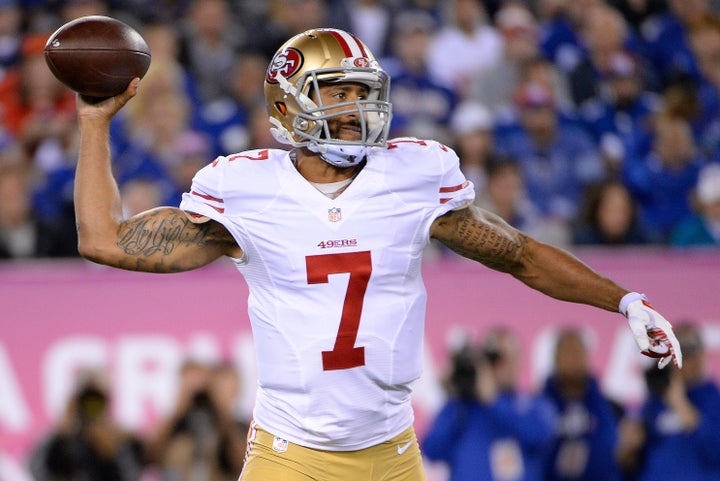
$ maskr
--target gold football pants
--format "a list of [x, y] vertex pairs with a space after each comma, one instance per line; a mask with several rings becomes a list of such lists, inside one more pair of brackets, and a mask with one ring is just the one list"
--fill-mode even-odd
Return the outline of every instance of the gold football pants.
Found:
[[426, 480], [416, 436], [412, 427], [386, 442], [365, 449], [353, 451], [324, 451], [300, 446], [274, 436], [253, 423], [248, 438], [248, 452], [244, 468], [238, 481], [422, 481]]

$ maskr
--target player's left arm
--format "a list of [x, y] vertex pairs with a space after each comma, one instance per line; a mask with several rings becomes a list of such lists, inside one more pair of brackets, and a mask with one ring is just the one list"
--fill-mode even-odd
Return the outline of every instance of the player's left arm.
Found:
[[671, 360], [682, 367], [682, 355], [679, 344], [668, 321], [650, 306], [644, 296], [624, 288], [608, 278], [599, 274], [567, 251], [536, 240], [511, 226], [498, 216], [472, 205], [461, 209], [451, 211], [435, 220], [429, 234], [460, 255], [479, 262], [490, 268], [510, 274], [530, 287], [559, 300], [587, 304], [610, 311], [619, 311], [626, 316], [635, 339], [642, 353], [648, 356], [661, 358], [660, 366], [664, 368]]
[[617, 311], [621, 299], [628, 291], [607, 278], [600, 275], [568, 252], [553, 246], [537, 241], [512, 227], [496, 215], [472, 205], [462, 209], [452, 211], [436, 219], [431, 229], [431, 236], [462, 256], [479, 262], [490, 268], [510, 274], [532, 288], [557, 299], [588, 304], [611, 311]]

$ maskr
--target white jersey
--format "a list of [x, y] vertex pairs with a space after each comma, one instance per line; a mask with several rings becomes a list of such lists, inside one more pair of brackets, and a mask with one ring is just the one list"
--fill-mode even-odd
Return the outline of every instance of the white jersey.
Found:
[[254, 413], [255, 421], [267, 431], [302, 446], [328, 450], [356, 450], [384, 442], [412, 425], [411, 384], [421, 373], [426, 292], [421, 278], [421, 259], [434, 218], [474, 200], [474, 187], [461, 173], [456, 153], [437, 142], [397, 138], [384, 149], [374, 149], [366, 164], [346, 190], [335, 199], [327, 198], [298, 173], [287, 150], [255, 150], [220, 158], [197, 173], [190, 192], [183, 195], [181, 209], [217, 220], [230, 231], [245, 255], [237, 263], [249, 287], [248, 307], [257, 354], [258, 389]]

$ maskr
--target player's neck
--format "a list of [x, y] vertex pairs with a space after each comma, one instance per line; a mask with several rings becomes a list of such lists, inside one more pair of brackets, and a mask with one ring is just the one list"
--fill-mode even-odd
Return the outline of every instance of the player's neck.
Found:
[[365, 163], [352, 167], [342, 168], [334, 166], [323, 160], [320, 156], [305, 149], [299, 149], [295, 151], [294, 163], [299, 173], [310, 182], [315, 183], [328, 183], [339, 182], [354, 177], [359, 171]]

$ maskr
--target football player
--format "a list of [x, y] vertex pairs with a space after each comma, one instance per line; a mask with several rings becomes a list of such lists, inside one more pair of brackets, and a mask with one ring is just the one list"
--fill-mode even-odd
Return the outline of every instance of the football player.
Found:
[[81, 141], [76, 177], [75, 198], [80, 254], [93, 261], [125, 269], [152, 272], [172, 272], [196, 269], [224, 256], [233, 260], [249, 286], [248, 308], [256, 345], [259, 381], [243, 481], [356, 479], [360, 480], [415, 481], [425, 479], [413, 425], [410, 385], [420, 376], [426, 296], [421, 276], [422, 252], [432, 237], [461, 255], [511, 275], [550, 297], [625, 313], [642, 353], [681, 365], [682, 357], [670, 325], [640, 294], [621, 287], [566, 252], [528, 237], [496, 216], [473, 206], [474, 188], [460, 170], [454, 151], [436, 141], [411, 138], [386, 139], [391, 117], [390, 80], [365, 45], [353, 35], [336, 29], [313, 29], [293, 37], [279, 49], [269, 66], [264, 84], [273, 136], [290, 149], [260, 149], [221, 156], [198, 172], [179, 208], [160, 207], [123, 220], [117, 186], [112, 176], [108, 128], [113, 115], [138, 92], [139, 78], [132, 81], [124, 94], [96, 104], [77, 99]]

